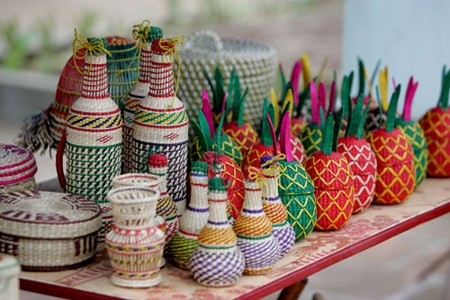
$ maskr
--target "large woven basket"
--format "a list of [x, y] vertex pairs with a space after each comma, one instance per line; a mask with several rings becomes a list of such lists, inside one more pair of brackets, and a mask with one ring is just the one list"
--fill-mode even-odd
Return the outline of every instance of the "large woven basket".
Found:
[[36, 186], [34, 176], [37, 172], [37, 168], [34, 156], [29, 150], [19, 147], [15, 145], [3, 144], [0, 143], [0, 193], [14, 192], [24, 190], [34, 190]]
[[68, 194], [34, 191], [36, 192], [21, 192], [0, 194], [0, 252], [18, 257], [24, 271], [53, 271], [77, 268], [90, 262], [94, 259], [97, 243], [97, 234], [101, 227], [102, 219], [99, 206], [85, 198]]
[[242, 86], [242, 90], [249, 88], [245, 114], [254, 128], [258, 127], [262, 110], [262, 103], [265, 97], [269, 95], [270, 89], [274, 81], [277, 59], [275, 49], [263, 44], [245, 40], [227, 39], [221, 39], [215, 33], [202, 31], [188, 36], [185, 45], [180, 52], [181, 58], [181, 74], [179, 83], [178, 98], [184, 99], [190, 119], [195, 119], [198, 111], [201, 107], [202, 89], [206, 88], [212, 96], [204, 71], [212, 78], [217, 65], [224, 75], [224, 83], [228, 84], [231, 71], [234, 68], [239, 76]]

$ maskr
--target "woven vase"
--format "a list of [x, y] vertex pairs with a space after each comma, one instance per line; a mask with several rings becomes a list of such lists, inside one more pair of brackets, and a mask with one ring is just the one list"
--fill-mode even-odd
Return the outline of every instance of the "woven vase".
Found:
[[162, 154], [154, 154], [148, 157], [148, 168], [151, 175], [156, 176], [162, 178], [159, 187], [160, 195], [157, 204], [156, 210], [156, 214], [164, 218], [166, 222], [166, 229], [165, 233], [166, 239], [166, 243], [168, 243], [174, 234], [178, 231], [179, 225], [178, 217], [177, 212], [177, 208], [173, 200], [171, 195], [167, 189], [167, 176], [168, 166], [167, 157]]
[[208, 195], [208, 186], [207, 163], [198, 161], [191, 164], [190, 185], [190, 201], [186, 210], [179, 220], [179, 231], [171, 238], [169, 246], [171, 255], [177, 266], [184, 269], [189, 269], [189, 260], [192, 254], [198, 245], [198, 236], [200, 232], [206, 224], [209, 216]]
[[287, 212], [287, 220], [292, 226], [295, 232], [295, 237], [296, 241], [301, 240], [313, 231], [317, 219], [316, 206], [316, 198], [314, 193], [315, 189], [312, 181], [302, 164], [296, 161], [289, 162], [283, 161], [279, 161], [281, 171], [278, 183], [278, 191], [281, 201], [285, 205]]
[[[140, 57], [139, 78], [133, 89], [129, 93], [124, 105], [123, 116], [124, 123], [123, 132], [123, 141], [124, 143], [122, 173], [130, 173], [132, 170], [132, 152], [133, 124], [135, 111], [141, 100], [148, 96], [150, 84], [151, 53], [151, 44], [153, 40], [161, 38], [163, 34], [161, 28], [152, 26], [147, 36], [143, 37], [145, 42], [142, 42]], [[144, 32], [139, 34], [145, 34]]]
[[164, 233], [154, 225], [155, 210], [159, 195], [159, 190], [143, 187], [133, 186], [131, 187], [122, 187], [109, 191], [107, 196], [111, 204], [114, 223], [111, 230], [106, 237], [106, 245], [113, 270], [111, 278], [111, 282], [116, 285], [124, 287], [149, 287], [154, 286], [160, 283], [162, 279], [159, 271], [164, 248], [165, 240]]
[[251, 275], [263, 274], [271, 270], [281, 256], [281, 249], [276, 238], [272, 235], [272, 224], [270, 220], [266, 215], [263, 209], [262, 198], [262, 191], [259, 183], [249, 180], [245, 180], [245, 200], [243, 209], [240, 216], [234, 224], [233, 229], [237, 236], [237, 246], [244, 255], [245, 263], [244, 274]]
[[36, 186], [34, 175], [36, 174], [37, 170], [36, 162], [34, 157], [30, 150], [19, 147], [15, 145], [4, 144], [0, 143], [0, 193], [8, 193], [20, 191], [31, 191], [35, 190]]
[[198, 246], [193, 253], [189, 262], [189, 267], [194, 280], [201, 285], [213, 287], [220, 287], [229, 286], [235, 284], [242, 274], [244, 269], [244, 256], [237, 247], [237, 238], [228, 221], [227, 214], [227, 188], [223, 184], [221, 178], [216, 177], [209, 180], [208, 187], [209, 218], [205, 226], [201, 231], [198, 238]]
[[[101, 206], [103, 217], [103, 226], [99, 236], [99, 241], [103, 241], [104, 235], [108, 232], [111, 219], [110, 206], [105, 194], [112, 188], [112, 179], [120, 174], [122, 151], [122, 120], [119, 108], [115, 102], [111, 99], [108, 90], [108, 80], [105, 54], [98, 55], [88, 54], [85, 59], [85, 74], [83, 78], [83, 86], [80, 98], [72, 105], [67, 119], [66, 134], [60, 142], [57, 155], [57, 163], [58, 177], [62, 186], [67, 193], [88, 197]], [[66, 178], [62, 170], [62, 156], [64, 151], [66, 158]]]
[[379, 129], [372, 132], [368, 135], [367, 139], [375, 154], [377, 161], [377, 173], [375, 193], [373, 202], [380, 204], [397, 204], [403, 202], [410, 196], [414, 189], [415, 185], [415, 178], [414, 155], [412, 147], [410, 143], [400, 130], [396, 129], [389, 133], [384, 129]]
[[264, 156], [261, 160], [261, 164], [264, 168], [264, 174], [266, 179], [262, 186], [262, 191], [263, 207], [264, 211], [272, 223], [273, 230], [272, 232], [274, 236], [278, 241], [281, 250], [280, 254], [283, 256], [290, 250], [295, 241], [295, 232], [291, 224], [287, 220], [287, 212], [285, 206], [284, 206], [278, 193], [278, 188], [279, 170], [278, 166], [274, 163], [267, 165], [268, 162], [273, 159], [273, 156]]
[[314, 184], [317, 204], [317, 221], [315, 227], [318, 230], [337, 230], [343, 227], [349, 219], [352, 213], [355, 200], [353, 174], [346, 158], [338, 152], [334, 152], [330, 155], [326, 155], [321, 151], [317, 151], [309, 156], [306, 162], [305, 167]]
[[174, 47], [170, 40], [158, 39], [152, 42], [151, 51], [152, 51], [150, 73], [150, 88], [148, 96], [142, 100], [136, 109], [133, 127], [133, 151], [132, 156], [134, 172], [145, 172], [147, 167], [147, 157], [152, 154], [158, 153], [166, 155], [168, 160], [167, 187], [169, 192], [177, 206], [178, 215], [182, 214], [185, 209], [187, 194], [186, 188], [188, 147], [188, 128], [189, 122], [184, 104], [175, 96], [172, 55], [166, 55], [165, 47]]
[[339, 138], [337, 146], [337, 151], [343, 155], [347, 160], [354, 176], [355, 198], [353, 213], [358, 213], [369, 207], [373, 200], [375, 191], [375, 183], [377, 171], [377, 161], [374, 153], [368, 142], [364, 139], [358, 139], [352, 135], [348, 137], [343, 137]]

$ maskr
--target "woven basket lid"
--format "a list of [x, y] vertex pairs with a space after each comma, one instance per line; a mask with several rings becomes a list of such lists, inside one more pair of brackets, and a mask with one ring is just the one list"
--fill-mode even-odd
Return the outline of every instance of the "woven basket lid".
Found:
[[44, 192], [33, 191], [35, 192], [21, 192], [0, 194], [0, 232], [15, 236], [34, 238], [57, 239], [68, 239], [87, 235], [96, 232], [101, 228], [102, 222], [101, 211], [98, 205], [86, 198], [62, 193]]
[[0, 143], [0, 186], [6, 186], [19, 183], [34, 177], [37, 171], [37, 168], [34, 156], [29, 150], [19, 147], [15, 145], [3, 144]]

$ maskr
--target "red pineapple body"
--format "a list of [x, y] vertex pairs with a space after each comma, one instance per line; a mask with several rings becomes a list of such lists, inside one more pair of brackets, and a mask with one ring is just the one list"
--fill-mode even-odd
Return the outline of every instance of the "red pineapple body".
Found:
[[303, 164], [306, 160], [307, 155], [303, 145], [299, 138], [295, 135], [291, 133], [290, 136], [290, 140], [292, 152], [293, 159], [298, 162]]
[[204, 154], [200, 161], [206, 161], [208, 164], [208, 178], [210, 179], [216, 176], [216, 171], [212, 167], [213, 165], [222, 164], [221, 177], [222, 178], [230, 183], [227, 189], [228, 196], [227, 211], [228, 215], [230, 215], [235, 219], [238, 217], [242, 209], [243, 204], [245, 195], [244, 177], [240, 167], [234, 160], [229, 157], [225, 155], [218, 155], [217, 153], [209, 151]]
[[396, 129], [389, 133], [384, 129], [378, 129], [368, 135], [367, 140], [371, 146], [375, 154], [377, 161], [377, 175], [374, 202], [381, 204], [397, 204], [406, 200], [414, 190], [415, 182], [414, 154], [412, 147], [400, 130]]
[[291, 119], [291, 133], [296, 136], [300, 136], [301, 132], [303, 129], [307, 124], [307, 122], [301, 118], [297, 118], [295, 117]]
[[243, 170], [249, 166], [254, 166], [252, 167], [260, 168], [261, 166], [261, 158], [266, 155], [273, 155], [273, 147], [272, 145], [268, 146], [266, 146], [262, 143], [258, 143], [249, 149], [245, 155], [242, 161], [241, 165], [241, 169]]
[[336, 230], [342, 228], [347, 222], [353, 212], [354, 200], [355, 199], [353, 174], [347, 159], [341, 154], [333, 151], [331, 155], [326, 155], [321, 151], [316, 151], [307, 158], [305, 166], [306, 170], [313, 181], [315, 188], [315, 194], [317, 202], [317, 221], [315, 227], [316, 230]]
[[377, 167], [377, 163], [375, 155], [368, 142], [364, 139], [358, 139], [352, 135], [348, 137], [342, 137], [338, 139], [337, 151], [342, 154], [348, 161], [354, 175], [355, 197], [355, 201], [353, 213], [359, 213], [370, 205], [374, 197], [375, 189], [375, 184]]
[[232, 121], [223, 125], [223, 129], [224, 133], [231, 137], [235, 142], [241, 148], [241, 152], [244, 156], [249, 148], [259, 142], [259, 137], [257, 133], [252, 126], [248, 123], [244, 123], [243, 125], [239, 126], [236, 121]]
[[450, 108], [444, 109], [436, 107], [427, 112], [420, 120], [419, 123], [423, 130], [428, 143], [429, 157], [427, 171], [427, 175], [433, 177], [450, 177]]

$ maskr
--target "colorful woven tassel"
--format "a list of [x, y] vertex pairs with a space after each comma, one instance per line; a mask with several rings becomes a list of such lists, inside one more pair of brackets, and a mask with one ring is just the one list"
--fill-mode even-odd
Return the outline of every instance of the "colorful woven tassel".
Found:
[[172, 257], [177, 266], [184, 269], [189, 269], [189, 260], [192, 254], [198, 245], [198, 236], [200, 232], [206, 224], [209, 216], [208, 197], [208, 188], [207, 163], [197, 161], [191, 163], [190, 187], [190, 202], [186, 210], [179, 220], [179, 230], [172, 238], [169, 243], [170, 251]]
[[419, 122], [425, 134], [428, 144], [429, 157], [427, 171], [427, 175], [431, 177], [450, 177], [450, 115], [449, 100], [450, 78], [450, 70], [446, 72], [446, 67], [444, 66], [442, 77], [442, 85], [440, 97], [437, 107], [434, 108], [426, 112]]
[[208, 184], [209, 191], [208, 200], [210, 211], [207, 223], [200, 233], [198, 239], [199, 244], [189, 260], [189, 267], [192, 275], [195, 281], [201, 285], [213, 287], [221, 287], [234, 285], [243, 273], [245, 263], [243, 253], [237, 248], [237, 238], [230, 225], [227, 218], [227, 187], [223, 185], [222, 178], [211, 178]]
[[395, 117], [398, 99], [400, 92], [400, 84], [396, 89], [391, 98], [387, 115], [385, 128], [378, 129], [370, 133], [367, 138], [377, 158], [377, 173], [375, 194], [373, 202], [381, 204], [397, 204], [406, 200], [414, 190], [415, 184], [414, 152], [410, 143], [400, 130], [394, 129]]

